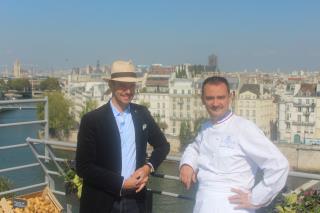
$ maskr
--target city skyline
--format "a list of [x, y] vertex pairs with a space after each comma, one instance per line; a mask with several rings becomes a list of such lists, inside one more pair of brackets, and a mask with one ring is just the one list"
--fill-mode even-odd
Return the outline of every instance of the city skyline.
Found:
[[251, 0], [237, 1], [183, 1], [183, 3], [167, 1], [155, 2], [142, 1], [134, 2], [127, 1], [115, 2], [93, 1], [60, 1], [48, 2], [37, 0], [32, 2], [10, 1], [1, 1], [0, 12], [0, 22], [2, 29], [0, 47], [0, 72], [6, 65], [10, 71], [16, 58], [23, 64], [34, 65], [40, 70], [63, 69], [69, 69], [73, 67], [83, 67], [89, 64], [94, 65], [98, 59], [103, 64], [108, 64], [117, 59], [132, 59], [135, 64], [159, 64], [170, 65], [186, 63], [197, 64], [208, 64], [208, 55], [215, 54], [218, 58], [218, 66], [221, 71], [241, 71], [245, 70], [277, 71], [290, 72], [296, 70], [316, 71], [320, 69], [320, 47], [319, 10], [320, 2], [316, 1], [305, 2], [296, 0], [258, 2]]

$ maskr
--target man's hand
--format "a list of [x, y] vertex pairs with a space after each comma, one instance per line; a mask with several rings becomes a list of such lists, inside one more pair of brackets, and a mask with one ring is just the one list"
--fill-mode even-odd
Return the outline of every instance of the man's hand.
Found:
[[231, 191], [237, 194], [231, 196], [228, 198], [230, 203], [235, 204], [239, 204], [234, 208], [237, 209], [255, 209], [259, 207], [252, 204], [251, 205], [250, 198], [250, 192], [245, 192], [239, 189], [231, 188]]
[[191, 187], [192, 183], [196, 183], [196, 174], [191, 166], [190, 166], [186, 164], [182, 165], [182, 166], [180, 170], [180, 179], [183, 184], [184, 184], [187, 189], [189, 189]]
[[134, 175], [132, 175], [127, 179], [124, 181], [122, 188], [126, 190], [135, 190], [138, 186], [139, 181], [138, 177], [133, 174]]
[[149, 176], [151, 172], [151, 168], [147, 165], [145, 165], [141, 167], [134, 172], [133, 177], [134, 175], [137, 179], [138, 180], [137, 185], [136, 193], [140, 192], [146, 185], [148, 181]]

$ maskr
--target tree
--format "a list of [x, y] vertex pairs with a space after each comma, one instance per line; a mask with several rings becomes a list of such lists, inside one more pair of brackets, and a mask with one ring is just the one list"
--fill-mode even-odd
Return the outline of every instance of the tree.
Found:
[[97, 108], [98, 106], [98, 104], [96, 100], [88, 100], [87, 102], [86, 100], [85, 106], [80, 114], [80, 118], [82, 118], [84, 114], [88, 113], [88, 112], [93, 110]]
[[59, 82], [57, 78], [48, 77], [48, 78], [40, 83], [40, 90], [45, 91], [60, 91], [61, 89], [60, 84], [59, 86]]
[[0, 79], [0, 90], [4, 90], [3, 91], [7, 89], [7, 86], [4, 80], [2, 79]]
[[180, 151], [183, 151], [185, 148], [191, 141], [193, 137], [191, 132], [189, 123], [186, 121], [182, 121], [180, 125], [180, 133], [179, 137], [180, 141]]
[[195, 135], [200, 131], [201, 125], [207, 118], [201, 117], [197, 119], [196, 119], [194, 123], [194, 131], [193, 132]]
[[2, 79], [0, 79], [0, 99], [2, 99], [4, 95], [4, 92], [7, 91], [7, 86], [4, 80]]
[[165, 122], [159, 122], [158, 124], [160, 129], [164, 132], [168, 127], [167, 123]]
[[[0, 192], [2, 192], [7, 191], [11, 189], [13, 184], [12, 183], [10, 180], [5, 177], [1, 176], [0, 177]], [[14, 195], [12, 194], [8, 194], [4, 196], [7, 198], [11, 197]]]
[[20, 91], [25, 91], [23, 92], [30, 91], [31, 91], [31, 84], [29, 80], [25, 78], [18, 78], [20, 79], [15, 79], [9, 80], [7, 84], [9, 90], [10, 89]]
[[[69, 134], [69, 130], [74, 126], [75, 122], [73, 117], [70, 112], [71, 107], [72, 105], [70, 101], [65, 98], [64, 97], [62, 93], [57, 91], [53, 91], [55, 92], [49, 92], [45, 93], [45, 96], [48, 96], [49, 112], [49, 132], [52, 137], [57, 137], [60, 139], [64, 134], [67, 135]], [[39, 119], [44, 119], [44, 104], [39, 104], [37, 108], [37, 115]]]

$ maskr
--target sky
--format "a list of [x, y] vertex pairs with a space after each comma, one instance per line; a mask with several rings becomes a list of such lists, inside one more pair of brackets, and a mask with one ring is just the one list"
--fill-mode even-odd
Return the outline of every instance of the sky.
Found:
[[74, 67], [83, 67], [89, 65], [95, 65], [99, 59], [100, 64], [110, 64], [117, 59], [132, 60], [136, 64], [150, 65], [154, 63], [168, 65], [187, 63], [194, 64], [207, 64], [209, 55], [214, 54], [218, 56], [218, 65], [221, 71], [235, 71], [252, 70], [289, 72], [297, 70], [313, 71], [320, 70], [320, 1], [316, 0], [214, 0], [153, 0], [115, 1], [93, 0], [88, 1], [80, 0], [0, 0], [0, 73], [6, 65], [10, 71], [17, 58], [24, 68], [31, 67], [40, 70], [68, 69]]

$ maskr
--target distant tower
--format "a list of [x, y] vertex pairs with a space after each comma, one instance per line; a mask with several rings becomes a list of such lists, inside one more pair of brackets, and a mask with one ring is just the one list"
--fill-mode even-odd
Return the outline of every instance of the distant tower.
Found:
[[21, 76], [21, 66], [19, 61], [17, 59], [15, 63], [14, 62], [13, 71], [13, 77], [18, 78], [22, 77]]
[[208, 70], [211, 71], [218, 71], [218, 57], [215, 55], [213, 54], [209, 56], [208, 59]]
[[96, 70], [100, 70], [100, 62], [101, 61], [97, 60]]

